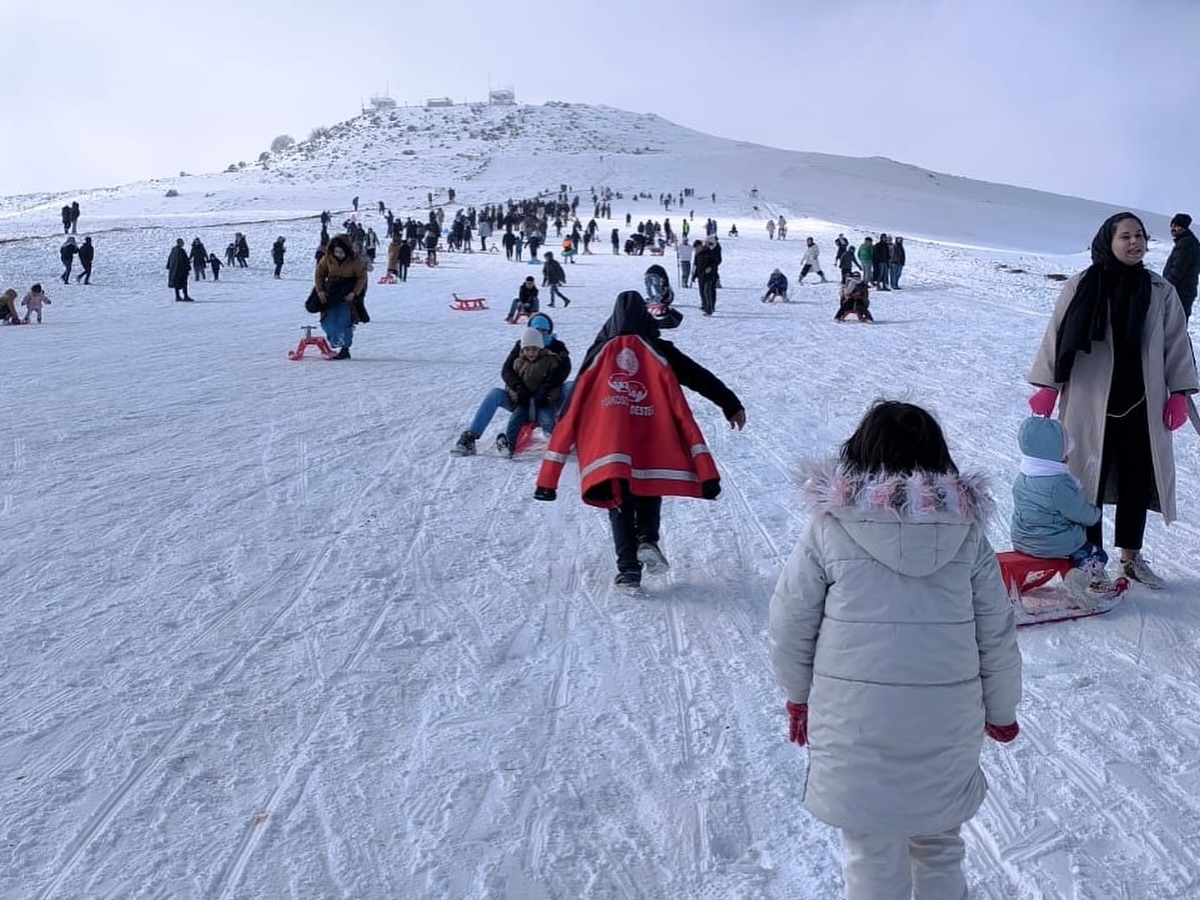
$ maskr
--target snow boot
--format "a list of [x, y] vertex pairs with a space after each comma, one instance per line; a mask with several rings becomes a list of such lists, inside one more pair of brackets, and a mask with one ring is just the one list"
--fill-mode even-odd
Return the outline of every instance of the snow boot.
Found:
[[648, 540], [643, 540], [638, 543], [637, 554], [637, 559], [644, 566], [646, 574], [653, 575], [664, 574], [669, 568], [669, 562], [656, 543]]
[[1121, 566], [1124, 575], [1130, 579], [1138, 582], [1153, 590], [1158, 590], [1165, 586], [1165, 581], [1154, 571], [1139, 550], [1132, 559], [1122, 561]]
[[641, 581], [641, 576], [639, 572], [632, 571], [626, 572], [619, 572], [614, 580], [614, 585], [621, 588], [630, 589], [636, 589], [640, 587]]
[[454, 446], [451, 450], [451, 456], [466, 456], [475, 455], [476, 451], [476, 442], [479, 436], [470, 431], [464, 431]]

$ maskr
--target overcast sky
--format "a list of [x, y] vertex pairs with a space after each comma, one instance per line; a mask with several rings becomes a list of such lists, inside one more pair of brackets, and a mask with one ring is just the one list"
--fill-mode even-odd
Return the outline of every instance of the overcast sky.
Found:
[[83, 189], [177, 174], [220, 171], [233, 161], [252, 161], [282, 132], [302, 140], [313, 128], [351, 118], [374, 92], [414, 105], [430, 97], [483, 101], [489, 88], [511, 87], [521, 102], [569, 101], [651, 112], [701, 131], [790, 149], [890, 158], [931, 169], [1169, 213], [1186, 209], [1200, 216], [1200, 89], [1194, 59], [1200, 28], [1200, 0], [694, 0], [665, 3], [635, 0], [533, 4], [470, 0], [430, 4], [413, 0], [242, 0], [238, 2], [112, 0], [88, 5], [0, 0], [0, 33], [6, 37], [6, 86], [0, 97], [0, 194]]

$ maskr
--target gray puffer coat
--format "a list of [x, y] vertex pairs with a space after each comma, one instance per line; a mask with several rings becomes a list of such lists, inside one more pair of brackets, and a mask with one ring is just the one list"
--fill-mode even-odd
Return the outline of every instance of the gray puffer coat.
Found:
[[808, 533], [791, 555], [770, 602], [771, 657], [776, 677], [792, 702], [809, 704], [809, 770], [803, 801], [811, 813], [831, 825], [862, 831], [907, 834], [934, 833], [957, 826], [974, 816], [987, 789], [979, 761], [985, 723], [1013, 723], [1021, 693], [1021, 664], [1012, 609], [983, 526], [994, 508], [980, 478], [922, 473], [865, 478], [847, 475], [834, 461], [814, 470], [805, 487], [806, 499], [815, 512]]

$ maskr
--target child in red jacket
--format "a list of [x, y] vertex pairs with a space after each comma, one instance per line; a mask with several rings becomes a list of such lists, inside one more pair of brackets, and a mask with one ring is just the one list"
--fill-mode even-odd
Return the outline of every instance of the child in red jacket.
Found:
[[584, 503], [608, 508], [618, 564], [617, 586], [638, 588], [643, 568], [652, 575], [665, 571], [669, 565], [659, 545], [662, 496], [688, 496], [714, 500], [720, 489], [718, 472], [680, 388], [687, 385], [720, 406], [731, 426], [742, 429], [747, 418], [740, 400], [721, 380], [659, 336], [659, 325], [646, 309], [646, 301], [637, 291], [625, 291], [618, 296], [612, 314], [589, 349], [572, 390], [570, 402], [551, 439], [538, 478], [535, 499], [555, 500], [558, 478], [573, 446], [578, 452]]

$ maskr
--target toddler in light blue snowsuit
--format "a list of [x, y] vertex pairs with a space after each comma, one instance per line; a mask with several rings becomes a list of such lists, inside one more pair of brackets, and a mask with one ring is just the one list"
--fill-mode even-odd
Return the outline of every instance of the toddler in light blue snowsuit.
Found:
[[1087, 501], [1082, 492], [1080, 482], [1069, 472], [1066, 460], [1070, 449], [1070, 440], [1060, 421], [1031, 415], [1021, 426], [1018, 440], [1022, 455], [1020, 471], [1012, 486], [1014, 506], [1011, 524], [1011, 537], [1014, 549], [1031, 556], [1043, 558], [1067, 558], [1093, 581], [1104, 579], [1107, 556], [1103, 548], [1087, 542], [1084, 528], [1101, 520], [1101, 510]]

